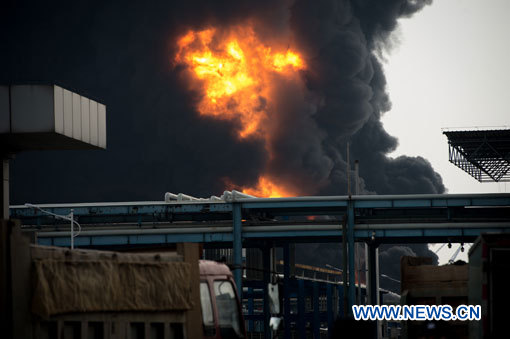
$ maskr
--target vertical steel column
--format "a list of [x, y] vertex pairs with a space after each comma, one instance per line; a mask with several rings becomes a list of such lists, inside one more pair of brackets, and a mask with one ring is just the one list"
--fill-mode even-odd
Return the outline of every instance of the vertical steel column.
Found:
[[331, 334], [333, 330], [333, 325], [335, 314], [333, 307], [333, 297], [332, 288], [333, 288], [331, 283], [326, 283], [326, 292], [327, 312], [327, 318], [328, 328], [329, 338], [331, 338]]
[[[362, 299], [361, 276], [361, 253], [359, 244], [355, 242], [355, 271], [357, 272], [358, 282], [357, 291], [357, 295], [356, 304], [360, 305]], [[354, 166], [354, 174], [355, 184], [354, 191], [355, 195], [359, 195], [360, 190], [359, 183], [359, 161], [355, 159]]]
[[348, 266], [349, 270], [349, 278], [348, 301], [348, 314], [352, 316], [352, 307], [355, 301], [355, 280], [354, 251], [354, 203], [350, 198], [348, 203], [347, 218], [347, 230], [348, 250], [349, 262]]
[[297, 326], [298, 330], [298, 338], [305, 339], [306, 337], [306, 317], [305, 310], [306, 312], [305, 301], [306, 297], [305, 290], [304, 282], [306, 282], [302, 279], [298, 279], [298, 322]]
[[320, 299], [319, 290], [319, 282], [317, 281], [313, 281], [312, 285], [313, 289], [313, 328], [313, 337], [316, 338], [320, 338], [320, 316], [319, 303]]
[[347, 215], [344, 215], [342, 222], [342, 299], [341, 304], [342, 312], [342, 316], [347, 316], [349, 312], [348, 311], [348, 280], [348, 262], [347, 229]]
[[263, 264], [264, 270], [263, 274], [264, 278], [263, 280], [264, 292], [263, 306], [264, 314], [263, 329], [264, 327], [264, 338], [268, 339], [271, 338], [271, 331], [269, 325], [271, 315], [270, 312], [268, 290], [268, 285], [271, 281], [271, 246], [266, 243], [263, 248]]
[[338, 305], [340, 305], [339, 310], [338, 308], [338, 313], [340, 317], [344, 317], [348, 315], [345, 313], [344, 300], [346, 298], [344, 298], [346, 291], [345, 287], [343, 284], [338, 286]]
[[[2, 164], [2, 180], [0, 184], [1, 194], [0, 199], [1, 197], [0, 204], [1, 202], [0, 211], [0, 220], [4, 219], [7, 220], [9, 219], [9, 159], [5, 158], [1, 158]], [[2, 156], [0, 153], [0, 157]]]
[[234, 278], [239, 295], [241, 298], [243, 293], [242, 284], [242, 220], [241, 205], [238, 203], [233, 203], [233, 209], [232, 213], [233, 223], [233, 255], [234, 273], [233, 271]]
[[[248, 299], [248, 313], [249, 315], [253, 315], [254, 314], [253, 289], [254, 288], [250, 287], [248, 289], [249, 298]], [[252, 332], [253, 330], [253, 320], [249, 320], [248, 323], [248, 332]]]
[[1, 173], [0, 192], [0, 333], [7, 338], [12, 338], [13, 322], [13, 316], [12, 283], [11, 260], [11, 250], [10, 241], [11, 233], [10, 231], [11, 227], [8, 223], [9, 215], [9, 160], [0, 152], [1, 167], [0, 168]]
[[284, 312], [284, 339], [291, 339], [291, 333], [290, 329], [291, 323], [290, 314], [290, 245], [286, 242], [283, 247], [284, 261], [284, 306], [283, 304]]
[[[379, 243], [369, 243], [367, 252], [368, 252], [367, 258], [368, 270], [367, 288], [368, 300], [367, 304], [374, 305], [380, 305], [379, 290], [379, 263], [378, 256], [379, 252], [378, 249]], [[378, 338], [382, 336], [380, 336], [380, 325], [379, 321], [376, 321], [376, 326], [374, 334], [374, 337]]]
[[372, 243], [368, 245], [368, 256], [367, 260], [368, 264], [368, 288], [369, 304], [374, 305], [378, 305], [378, 278], [379, 274], [378, 259], [378, 244]]

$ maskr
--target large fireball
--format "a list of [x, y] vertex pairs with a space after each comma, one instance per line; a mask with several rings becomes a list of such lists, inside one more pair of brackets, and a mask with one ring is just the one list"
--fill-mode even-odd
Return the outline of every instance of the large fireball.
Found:
[[[234, 120], [239, 123], [238, 137], [242, 139], [251, 137], [262, 138], [266, 141], [266, 149], [271, 156], [270, 142], [271, 138], [271, 117], [275, 112], [275, 91], [274, 84], [278, 78], [299, 79], [299, 70], [303, 70], [306, 66], [300, 54], [284, 45], [268, 46], [260, 41], [251, 27], [242, 27], [238, 26], [226, 31], [213, 28], [197, 31], [190, 30], [178, 39], [178, 51], [175, 57], [175, 62], [186, 66], [188, 75], [192, 80], [192, 89], [202, 94], [197, 107], [198, 112], [202, 115], [212, 116], [219, 119]], [[273, 197], [293, 195], [296, 193], [271, 180], [269, 176], [261, 174], [256, 187], [242, 187], [244, 192], [258, 196]]]

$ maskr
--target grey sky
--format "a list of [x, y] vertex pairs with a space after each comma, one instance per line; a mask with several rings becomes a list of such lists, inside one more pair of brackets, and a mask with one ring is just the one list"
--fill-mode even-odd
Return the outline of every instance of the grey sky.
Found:
[[[394, 35], [396, 46], [385, 54], [385, 68], [390, 96], [393, 104], [392, 109], [383, 119], [386, 131], [399, 138], [400, 145], [392, 155], [419, 155], [427, 158], [441, 175], [449, 193], [496, 192], [510, 192], [510, 183], [480, 183], [448, 162], [447, 140], [440, 130], [445, 127], [503, 126], [510, 127], [510, 110], [508, 101], [510, 89], [510, 0], [437, 0], [412, 18], [400, 20], [400, 27]], [[441, 262], [446, 261], [459, 245], [454, 245], [449, 252], [445, 246], [440, 253]]]

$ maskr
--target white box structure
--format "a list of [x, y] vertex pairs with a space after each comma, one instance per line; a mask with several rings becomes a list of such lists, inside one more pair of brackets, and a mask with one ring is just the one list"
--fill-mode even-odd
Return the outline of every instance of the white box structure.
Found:
[[56, 85], [12, 85], [8, 86], [0, 85], [0, 148], [13, 152], [27, 150], [58, 149], [106, 149], [106, 106]]

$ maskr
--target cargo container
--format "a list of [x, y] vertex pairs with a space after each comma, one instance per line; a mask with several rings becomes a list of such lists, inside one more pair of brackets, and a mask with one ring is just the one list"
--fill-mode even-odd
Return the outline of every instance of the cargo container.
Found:
[[[6, 309], [11, 310], [12, 335], [5, 333], [6, 337], [21, 338], [72, 338], [109, 339], [120, 338], [137, 339], [206, 338], [210, 339], [245, 338], [246, 334], [239, 296], [230, 269], [224, 264], [199, 259], [199, 248], [197, 244], [177, 244], [177, 249], [146, 253], [102, 251], [90, 249], [72, 249], [29, 244], [29, 240], [15, 226], [10, 233], [10, 273], [6, 275], [10, 298]], [[13, 222], [3, 222], [2, 227], [11, 227]]]
[[503, 338], [508, 337], [507, 325], [508, 306], [510, 302], [510, 290], [508, 284], [508, 276], [510, 269], [510, 234], [483, 234], [477, 238], [469, 251], [469, 273], [468, 292], [469, 304], [474, 305], [481, 305], [481, 321], [471, 321], [469, 325], [470, 338]]

